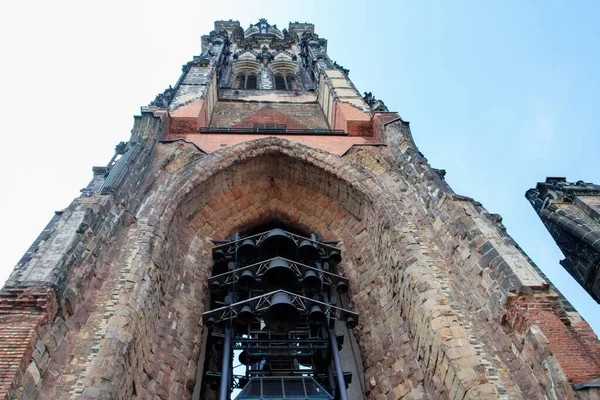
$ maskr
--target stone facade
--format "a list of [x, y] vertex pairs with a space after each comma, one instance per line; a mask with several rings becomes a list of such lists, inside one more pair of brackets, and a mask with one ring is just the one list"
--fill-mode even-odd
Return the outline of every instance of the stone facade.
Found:
[[[202, 313], [207, 304], [212, 238], [223, 238], [242, 229], [276, 221], [338, 241], [345, 257], [340, 272], [350, 280], [349, 305], [360, 317], [355, 333], [364, 365], [364, 399], [600, 399], [600, 389], [572, 385], [600, 379], [600, 343], [589, 327], [565, 301], [506, 232], [499, 217], [488, 213], [477, 201], [454, 193], [439, 170], [432, 169], [415, 145], [408, 124], [395, 113], [373, 111], [349, 93], [342, 99], [327, 81], [327, 71], [340, 70], [326, 55], [326, 41], [315, 36], [312, 24], [290, 24], [289, 30], [261, 33], [262, 20], [244, 32], [235, 21], [217, 21], [214, 33], [203, 39], [204, 52], [184, 68], [183, 85], [207, 86], [183, 101], [181, 85], [176, 85], [166, 107], [150, 106], [136, 119], [131, 139], [108, 175], [94, 177], [92, 192], [78, 198], [51, 223], [16, 268], [0, 295], [0, 398], [171, 399], [191, 398], [200, 376], [197, 365], [204, 358]], [[219, 134], [233, 139], [216, 148], [206, 148], [202, 130], [220, 118], [234, 125], [247, 118], [247, 109], [263, 107], [246, 99], [220, 98], [219, 90], [230, 90], [236, 45], [256, 50], [256, 40], [261, 47], [273, 44], [296, 49], [301, 96], [317, 89], [315, 101], [288, 107], [277, 99], [261, 100], [306, 127], [318, 125], [344, 132], [345, 150], [333, 153], [327, 146], [338, 137], [323, 133], [274, 131], [262, 136], [232, 132]], [[196, 67], [208, 69], [192, 79], [186, 75]], [[272, 124], [258, 117], [252, 123]]]
[[211, 126], [216, 127], [247, 128], [254, 128], [255, 125], [262, 125], [266, 124], [277, 125], [285, 125], [287, 129], [328, 129], [329, 127], [326, 122], [322, 111], [318, 104], [313, 103], [288, 104], [284, 103], [234, 102], [221, 102], [215, 107], [211, 121]]

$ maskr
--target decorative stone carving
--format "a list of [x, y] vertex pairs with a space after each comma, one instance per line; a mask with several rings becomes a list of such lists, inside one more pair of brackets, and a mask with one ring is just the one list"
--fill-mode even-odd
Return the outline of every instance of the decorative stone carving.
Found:
[[115, 153], [118, 155], [123, 155], [125, 152], [126, 151], [127, 143], [123, 141], [122, 141], [116, 145], [115, 148]]
[[368, 104], [371, 109], [372, 112], [387, 112], [389, 111], [387, 107], [382, 100], [379, 100], [374, 97], [371, 92], [364, 92], [363, 100]]
[[260, 63], [263, 57], [262, 53], [257, 53], [251, 50], [244, 50], [237, 53], [233, 56], [234, 60], [233, 65], [233, 71], [235, 75], [240, 74], [240, 73], [254, 75], [258, 75], [260, 68]]
[[274, 58], [273, 54], [271, 54], [266, 46], [263, 46], [260, 53], [256, 56], [257, 60], [261, 61], [265, 66]]
[[350, 70], [345, 68], [341, 65], [334, 61], [333, 64], [333, 66], [343, 72], [346, 76], [346, 78], [349, 74]]
[[151, 106], [155, 106], [159, 108], [164, 108], [164, 109], [168, 108], [169, 105], [175, 93], [175, 91], [170, 85], [164, 92], [157, 95], [154, 100], [148, 105]]
[[285, 38], [285, 34], [274, 25], [270, 25], [265, 18], [261, 18], [256, 24], [251, 24], [249, 28], [243, 33], [246, 39], [250, 38], [255, 35], [259, 35], [263, 36], [265, 35], [272, 36], [278, 40], [282, 40]]

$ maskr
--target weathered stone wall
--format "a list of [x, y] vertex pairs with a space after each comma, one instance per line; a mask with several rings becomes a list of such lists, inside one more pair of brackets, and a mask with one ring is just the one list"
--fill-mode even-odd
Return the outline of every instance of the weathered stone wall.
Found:
[[[12, 384], [17, 389], [12, 393], [19, 398], [31, 398], [38, 391], [44, 380], [52, 380], [61, 374], [58, 364], [70, 345], [65, 339], [66, 333], [70, 327], [78, 328], [78, 323], [73, 317], [78, 309], [84, 309], [89, 298], [89, 286], [99, 265], [112, 245], [112, 236], [120, 218], [111, 207], [109, 198], [96, 199], [89, 202], [82, 198], [70, 206], [50, 228], [46, 240], [39, 243], [30, 260], [18, 266], [1, 292], [11, 312], [2, 318], [2, 327], [18, 325], [27, 330], [29, 336], [27, 340], [22, 336], [23, 343], [34, 351], [23, 354], [23, 359], [28, 372], [24, 375], [18, 374], [12, 376]], [[10, 328], [0, 332], [0, 349], [9, 346], [14, 331]], [[32, 293], [47, 290], [45, 297]], [[30, 303], [37, 304], [41, 301], [45, 305], [33, 307]], [[17, 292], [15, 300], [6, 296]], [[56, 304], [48, 310], [46, 304]], [[31, 316], [23, 320], [23, 314]]]
[[283, 124], [290, 129], [330, 129], [318, 104], [300, 104], [232, 102], [218, 102], [214, 110], [211, 119], [210, 126], [216, 127], [254, 128], [254, 124]]
[[[38, 286], [57, 287], [56, 314], [39, 307], [25, 321], [23, 333], [30, 341], [17, 355], [22, 361], [6, 392], [28, 399], [43, 391], [45, 398], [189, 398], [194, 387], [203, 328], [200, 316], [206, 303], [211, 237], [224, 237], [243, 228], [276, 220], [340, 240], [344, 256], [341, 272], [349, 278], [351, 307], [361, 315], [356, 334], [364, 364], [368, 399], [433, 398], [599, 398], [597, 389], [574, 392], [569, 383], [597, 377], [598, 342], [587, 325], [565, 311], [560, 299], [503, 229], [497, 217], [491, 216], [476, 201], [454, 194], [437, 172], [429, 167], [412, 142], [407, 124], [398, 119], [381, 127], [389, 147], [357, 147], [339, 157], [276, 137], [241, 143], [207, 155], [184, 141], [157, 144], [161, 123], [147, 113], [136, 121], [132, 142], [140, 146], [118, 179], [112, 179], [106, 195], [87, 198], [72, 204], [73, 212], [83, 212], [85, 224], [60, 225], [60, 233], [74, 240], [47, 241], [57, 261], [45, 273], [55, 281], [29, 283]], [[24, 286], [31, 270], [17, 270], [12, 286]], [[17, 320], [10, 316], [3, 326]]]
[[364, 357], [370, 397], [400, 398], [404, 395], [441, 397], [468, 392], [482, 396], [495, 392], [490, 384], [478, 380], [476, 351], [463, 339], [466, 335], [450, 308], [436, 276], [437, 270], [419, 239], [413, 224], [396, 213], [405, 206], [384, 201], [388, 195], [385, 182], [377, 182], [336, 158], [277, 139], [268, 139], [238, 146], [210, 156], [199, 156], [194, 148], [173, 143], [158, 151], [155, 166], [156, 185], [142, 204], [129, 231], [136, 230], [134, 242], [124, 242], [118, 262], [120, 277], [111, 292], [119, 293], [111, 315], [105, 315], [105, 336], [99, 343], [100, 352], [91, 358], [82, 381], [85, 394], [91, 397], [168, 395], [188, 396], [193, 379], [201, 332], [197, 322], [202, 311], [206, 278], [209, 274], [207, 237], [223, 236], [242, 227], [274, 218], [342, 239], [345, 258], [344, 272], [351, 278], [352, 301], [362, 317], [357, 335]]
[[[81, 197], [55, 216], [18, 265], [0, 294], [0, 399], [93, 399], [189, 399], [196, 384], [204, 330], [201, 317], [208, 300], [207, 280], [211, 271], [209, 238], [223, 238], [234, 232], [274, 221], [340, 240], [344, 260], [339, 269], [350, 280], [349, 306], [360, 314], [355, 333], [363, 361], [366, 399], [600, 399], [598, 387], [576, 392], [570, 384], [600, 379], [600, 342], [504, 230], [499, 216], [491, 215], [475, 200], [455, 194], [444, 181], [442, 172], [431, 168], [413, 142], [408, 124], [391, 113], [373, 113], [342, 69], [327, 57], [326, 42], [315, 35], [312, 24], [289, 24], [293, 41], [282, 43], [300, 57], [261, 54], [261, 88], [272, 88], [272, 76], [266, 65], [281, 70], [298, 65], [296, 91], [229, 90], [241, 57], [254, 66], [258, 53], [233, 55], [240, 40], [239, 22], [219, 21], [213, 34], [203, 37], [202, 54], [187, 64], [178, 84], [161, 95], [136, 121], [126, 152], [106, 178], [97, 176]], [[196, 143], [199, 127], [253, 128], [255, 124], [283, 124], [290, 129], [343, 129], [349, 136], [333, 140], [326, 136], [304, 137], [306, 146], [287, 138], [230, 136], [226, 141], [207, 135]], [[586, 202], [586, 212], [597, 216], [598, 202]], [[377, 147], [348, 146], [381, 142]], [[217, 75], [224, 90], [217, 93]]]
[[[502, 361], [504, 365], [494, 366], [498, 374], [510, 373], [526, 398], [569, 398], [589, 395], [592, 391], [574, 393], [568, 383], [598, 379], [600, 360], [597, 355], [598, 341], [590, 328], [577, 313], [569, 312], [573, 308], [562, 300], [531, 261], [505, 232], [499, 216], [490, 214], [475, 200], [454, 194], [439, 175], [431, 169], [414, 144], [407, 123], [397, 120], [386, 124], [385, 133], [391, 155], [411, 189], [404, 194], [419, 202], [422, 206], [412, 208], [434, 248], [440, 249], [439, 256], [451, 273], [449, 283], [457, 306], [465, 313], [474, 329], [480, 332], [480, 340], [486, 343], [491, 356]], [[522, 307], [515, 309], [514, 303], [523, 303]], [[547, 367], [541, 368], [539, 362]], [[600, 396], [596, 390], [594, 396]]]
[[334, 129], [340, 129], [345, 131], [352, 135], [363, 136], [372, 136], [373, 132], [371, 122], [372, 116], [371, 110], [353, 84], [348, 78], [346, 73], [337, 68], [332, 69], [323, 69], [319, 75], [318, 88], [318, 101], [329, 124]]
[[317, 101], [317, 95], [313, 92], [300, 91], [278, 90], [273, 89], [268, 91], [257, 89], [235, 90], [237, 89], [219, 89], [219, 99], [225, 101], [232, 100], [250, 102], [271, 102], [294, 103], [313, 103]]
[[341, 156], [356, 145], [370, 145], [376, 140], [369, 138], [356, 136], [334, 135], [312, 134], [291, 135], [274, 133], [264, 134], [249, 133], [247, 134], [226, 134], [194, 133], [196, 134], [181, 135], [178, 139], [183, 139], [188, 142], [195, 144], [198, 148], [207, 153], [212, 153], [227, 147], [239, 144], [244, 142], [271, 137], [278, 137], [290, 140], [311, 147], [320, 149], [326, 151], [331, 154]]
[[[104, 189], [113, 195], [88, 197], [89, 193], [77, 199], [66, 209], [58, 212], [16, 267], [0, 294], [0, 307], [3, 311], [0, 326], [0, 362], [18, 366], [3, 371], [0, 387], [0, 398], [34, 398], [44, 385], [44, 395], [56, 390], [64, 397], [72, 390], [80, 394], [83, 390], [81, 383], [75, 388], [82, 366], [87, 362], [92, 342], [82, 329], [92, 311], [102, 304], [99, 300], [103, 278], [109, 275], [111, 266], [108, 262], [113, 248], [119, 248], [114, 239], [123, 222], [130, 218], [124, 205], [135, 206], [144, 192], [139, 186], [146, 171], [148, 157], [152, 155], [160, 124], [158, 119], [149, 113], [137, 118], [133, 131], [130, 150], [136, 157], [125, 157], [119, 168], [114, 168], [108, 180], [112, 183]], [[63, 374], [67, 363], [72, 363], [74, 374]], [[17, 354], [22, 355], [21, 364], [15, 364], [14, 359]], [[15, 344], [15, 337], [19, 337], [19, 344]], [[74, 356], [78, 350], [80, 358]]]

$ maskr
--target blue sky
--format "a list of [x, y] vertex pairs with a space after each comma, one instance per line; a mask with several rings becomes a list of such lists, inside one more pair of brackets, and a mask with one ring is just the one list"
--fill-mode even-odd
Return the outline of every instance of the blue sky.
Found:
[[229, 2], [175, 1], [169, 2], [147, 1], [63, 2], [25, 1], [2, 6], [0, 82], [4, 140], [0, 150], [0, 173], [4, 188], [0, 203], [4, 212], [1, 219], [0, 283], [5, 280], [15, 264], [55, 211], [65, 207], [91, 177], [91, 165], [105, 165], [112, 155], [115, 144], [128, 138], [134, 114], [179, 77], [181, 65], [200, 52], [200, 35], [210, 32], [214, 19], [239, 19], [244, 28], [263, 17], [283, 28], [290, 21], [313, 22], [320, 36], [328, 39], [329, 56], [348, 69], [359, 91], [370, 91], [410, 123], [416, 143], [434, 167], [447, 169], [447, 180], [457, 193], [476, 198], [492, 213], [501, 213], [509, 232], [593, 326], [600, 333], [600, 306], [591, 300], [558, 265], [562, 255], [524, 197], [524, 192], [547, 176], [565, 176], [569, 179], [600, 183], [597, 155], [600, 147], [600, 23], [600, 1], [429, 1], [417, 2], [301, 1]]

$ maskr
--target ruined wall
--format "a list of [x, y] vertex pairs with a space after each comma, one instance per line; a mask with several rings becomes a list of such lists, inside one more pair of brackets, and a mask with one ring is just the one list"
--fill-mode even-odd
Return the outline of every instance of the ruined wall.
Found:
[[398, 120], [386, 123], [385, 134], [394, 161], [411, 188], [405, 195], [418, 199], [422, 206], [411, 209], [417, 214], [427, 236], [451, 270], [451, 286], [453, 298], [469, 317], [474, 328], [487, 338], [488, 348], [506, 365], [496, 370], [501, 375], [504, 368], [512, 375], [526, 398], [570, 398], [574, 396], [597, 398], [600, 394], [597, 390], [573, 392], [570, 383], [595, 380], [600, 377], [600, 358], [598, 354], [600, 343], [589, 326], [557, 292], [533, 263], [505, 231], [499, 216], [490, 214], [475, 200], [454, 194], [436, 171], [431, 169], [413, 142], [408, 123]]
[[[120, 158], [120, 168], [115, 168], [103, 184], [94, 177], [94, 186], [105, 185], [104, 190], [112, 195], [88, 197], [88, 193], [74, 200], [68, 208], [58, 212], [18, 264], [0, 294], [0, 362], [12, 367], [2, 370], [0, 385], [0, 398], [35, 398], [43, 385], [57, 386], [64, 399], [71, 392], [80, 394], [84, 390], [78, 376], [88, 359], [93, 341], [81, 328], [94, 310], [101, 314], [106, 311], [100, 297], [102, 287], [114, 266], [109, 263], [115, 240], [122, 225], [131, 218], [125, 206], [135, 207], [144, 191], [139, 188], [147, 168], [148, 157], [152, 155], [160, 124], [149, 112], [142, 117], [136, 117], [128, 156]], [[70, 362], [78, 373], [64, 376], [62, 371], [66, 364]], [[80, 358], [74, 357], [74, 348], [80, 348]], [[20, 364], [14, 361], [22, 355]]]
[[[443, 173], [430, 167], [413, 142], [408, 124], [392, 113], [373, 112], [387, 108], [371, 95], [362, 98], [343, 68], [327, 57], [327, 41], [315, 35], [312, 24], [290, 23], [288, 35], [263, 20], [244, 31], [236, 21], [217, 21], [214, 31], [202, 38], [202, 53], [184, 66], [180, 81], [156, 98], [135, 123], [128, 149], [105, 177], [100, 170], [82, 196], [56, 215], [21, 261], [0, 293], [0, 399], [103, 399], [190, 398], [197, 381], [204, 329], [201, 317], [208, 296], [207, 279], [211, 272], [211, 238], [223, 238], [234, 232], [274, 220], [339, 241], [344, 257], [339, 270], [350, 279], [349, 307], [360, 315], [355, 333], [363, 361], [366, 399], [600, 399], [600, 388], [574, 390], [572, 384], [600, 379], [600, 343], [589, 327], [559, 294], [504, 230], [499, 216], [489, 214], [477, 201], [454, 193], [443, 180]], [[297, 140], [292, 137], [221, 136], [197, 131], [208, 127], [253, 128], [255, 124], [283, 124], [289, 129], [341, 129], [347, 136], [307, 135]], [[258, 73], [260, 90], [237, 90], [236, 75]], [[273, 90], [273, 72], [294, 76], [288, 91]], [[597, 213], [598, 203], [581, 200], [588, 211]]]
[[[342, 239], [347, 271], [351, 279], [351, 291], [359, 296], [356, 302], [365, 320], [356, 336], [367, 357], [365, 361], [372, 395], [394, 393], [425, 393], [424, 380], [430, 393], [447, 393], [442, 379], [432, 380], [421, 368], [413, 350], [414, 343], [410, 338], [410, 328], [398, 317], [399, 303], [393, 303], [391, 281], [397, 286], [414, 285], [417, 278], [425, 292], [435, 279], [431, 272], [416, 267], [407, 271], [405, 279], [388, 280], [378, 272], [392, 270], [403, 258], [390, 247], [395, 257], [384, 261], [379, 258], [379, 240], [393, 240], [383, 233], [380, 218], [365, 215], [366, 192], [357, 191], [358, 179], [341, 178], [339, 164], [330, 158], [331, 164], [322, 172], [299, 160], [303, 154], [317, 158], [318, 154], [293, 145], [294, 155], [286, 151], [285, 141], [272, 139], [245, 144], [232, 149], [224, 160], [217, 154], [179, 170], [176, 181], [185, 182], [180, 192], [189, 192], [181, 199], [169, 197], [170, 203], [182, 206], [170, 209], [155, 197], [146, 211], [160, 216], [167, 222], [173, 214], [173, 226], [153, 236], [157, 248], [163, 248], [166, 252], [162, 261], [152, 261], [161, 271], [169, 270], [169, 274], [160, 279], [162, 287], [181, 288], [187, 267], [208, 274], [208, 268], [200, 268], [192, 262], [186, 266], [181, 257], [198, 261], [202, 259], [199, 251], [207, 253], [206, 238], [213, 235], [219, 237], [245, 226], [275, 218], [312, 230]], [[153, 376], [147, 387], [184, 386], [185, 376], [181, 374], [181, 361], [193, 359], [193, 355], [178, 356], [179, 346], [172, 347], [155, 337], [147, 340], [170, 351], [166, 353], [158, 352], [147, 360], [157, 359], [159, 366], [171, 365], [161, 376]], [[189, 331], [180, 324], [188, 324], [188, 317], [176, 319], [182, 312], [177, 305], [188, 303], [188, 289], [180, 291], [167, 290], [167, 296], [176, 293], [176, 298], [164, 303], [155, 332], [166, 332], [169, 337]], [[431, 312], [416, 311], [422, 305], [405, 303], [405, 310], [414, 310], [414, 317], [427, 326], [436, 317]], [[207, 169], [216, 174], [199, 187], [197, 170], [206, 168], [206, 163], [213, 166]], [[468, 363], [462, 366], [464, 379], [472, 379], [476, 374]], [[126, 336], [144, 337], [133, 331], [136, 324], [128, 323]], [[381, 204], [382, 209], [369, 211], [385, 219], [381, 212], [389, 212], [385, 204]], [[271, 152], [281, 155], [258, 158], [258, 154]], [[363, 219], [370, 222], [368, 230], [359, 221]], [[157, 196], [163, 197], [167, 190], [156, 190]], [[205, 289], [206, 276], [198, 279]], [[436, 304], [439, 299], [434, 296], [429, 306]], [[421, 252], [419, 246], [406, 253]], [[450, 364], [447, 369], [455, 370], [459, 365]], [[175, 157], [174, 169], [181, 165]], [[460, 335], [461, 327], [455, 326], [456, 333]], [[179, 330], [168, 329], [176, 323]], [[456, 388], [464, 387], [458, 380]], [[177, 268], [170, 272], [170, 264]], [[248, 162], [238, 161], [240, 156]], [[139, 212], [138, 223], [143, 218]], [[406, 287], [407, 299], [411, 298]], [[144, 369], [152, 372], [152, 366]], [[471, 368], [469, 374], [463, 368]], [[196, 338], [201, 334], [197, 329]], [[143, 390], [143, 385], [136, 392]]]
[[[409, 304], [410, 287], [419, 284], [425, 291], [434, 281], [433, 273], [417, 268], [407, 269], [404, 279], [388, 279], [379, 272], [390, 271], [408, 261], [406, 254], [422, 254], [423, 248], [408, 249], [400, 242], [392, 258], [381, 259], [380, 241], [394, 241], [383, 231], [389, 207], [383, 203], [374, 207], [372, 195], [383, 194], [375, 188], [360, 188], [365, 177], [333, 157], [277, 139], [266, 139], [234, 147], [222, 154], [202, 156], [192, 147], [175, 143], [158, 148], [154, 164], [146, 178], [157, 181], [149, 197], [141, 202], [135, 217], [122, 227], [104, 265], [85, 295], [95, 305], [85, 313], [86, 318], [76, 318], [78, 309], [70, 321], [67, 336], [75, 340], [65, 342], [63, 351], [71, 356], [62, 359], [58, 382], [43, 380], [41, 390], [51, 398], [60, 398], [68, 390], [92, 398], [147, 396], [151, 395], [188, 397], [193, 382], [200, 335], [199, 316], [202, 311], [209, 267], [203, 260], [210, 248], [206, 241], [209, 236], [223, 236], [243, 226], [274, 218], [342, 240], [345, 257], [344, 271], [351, 279], [352, 299], [364, 319], [356, 335], [364, 355], [371, 397], [381, 394], [425, 393], [425, 386], [441, 394], [447, 391], [439, 377], [435, 382], [416, 358], [416, 344], [409, 333], [417, 321], [409, 323], [400, 318], [400, 303], [393, 302], [391, 282], [408, 295], [401, 304], [427, 326], [436, 318], [432, 310], [423, 310], [421, 304]], [[429, 304], [436, 304], [439, 299], [434, 297]], [[465, 379], [475, 375], [472, 369]]]
[[[65, 284], [58, 286], [49, 281], [26, 282], [33, 270], [19, 269], [0, 297], [28, 299], [16, 316], [0, 317], [3, 327], [22, 321], [24, 345], [11, 362], [20, 357], [19, 372], [4, 378], [11, 381], [3, 393], [30, 399], [43, 392], [45, 398], [190, 398], [195, 382], [203, 328], [200, 316], [204, 308], [210, 264], [210, 237], [224, 237], [237, 230], [275, 219], [340, 241], [344, 256], [341, 272], [350, 279], [350, 305], [361, 317], [355, 332], [364, 363], [368, 399], [433, 398], [599, 398], [598, 389], [575, 392], [569, 383], [598, 378], [598, 342], [589, 327], [566, 309], [543, 276], [503, 230], [498, 221], [473, 200], [454, 194], [435, 170], [431, 169], [414, 146], [407, 123], [397, 119], [381, 127], [389, 147], [356, 147], [340, 157], [279, 138], [257, 139], [207, 154], [182, 141], [157, 144], [161, 123], [149, 113], [136, 121], [133, 141], [141, 146], [135, 157], [128, 158], [119, 179], [110, 179], [107, 193], [75, 202], [71, 209], [89, 216], [86, 224], [65, 225], [56, 232], [75, 239], [55, 242], [55, 253], [54, 264], [48, 264], [47, 276]], [[36, 292], [17, 294], [18, 287], [33, 286], [47, 288], [57, 301], [37, 301]]]

